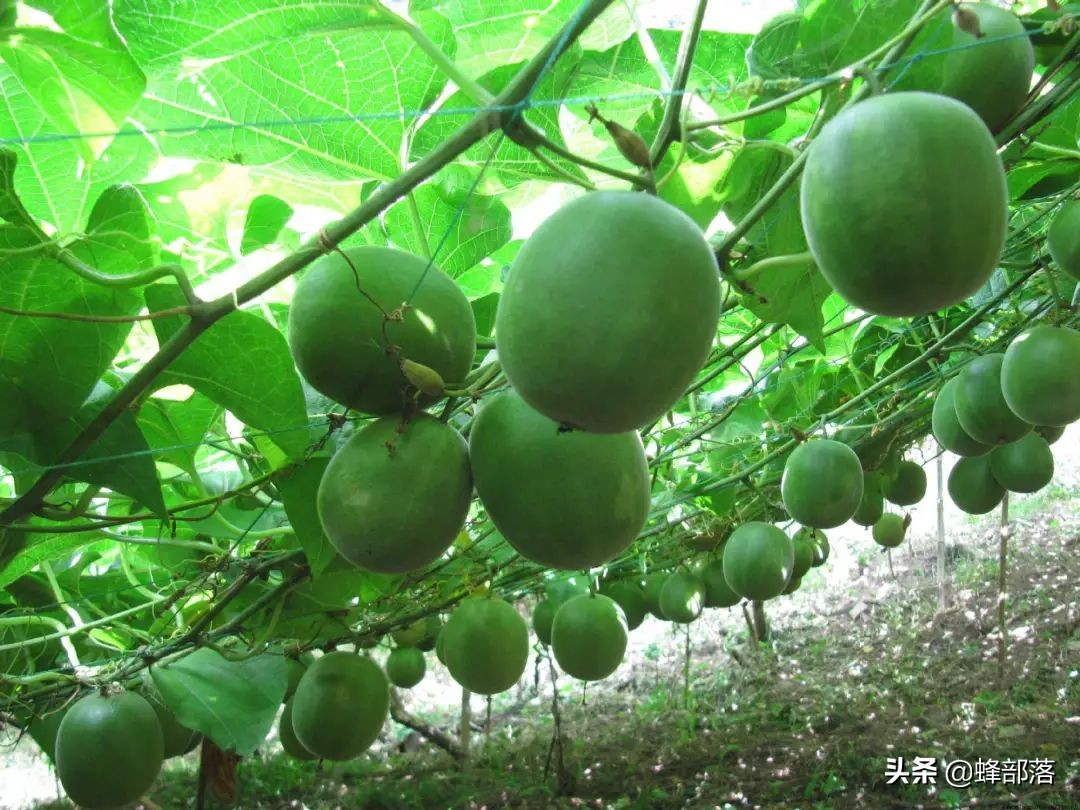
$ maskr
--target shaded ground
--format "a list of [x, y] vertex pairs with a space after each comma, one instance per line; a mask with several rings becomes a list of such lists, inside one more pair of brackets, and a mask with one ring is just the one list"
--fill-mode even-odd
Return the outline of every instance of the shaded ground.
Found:
[[[955, 606], [938, 614], [931, 538], [916, 538], [916, 552], [904, 547], [894, 555], [895, 580], [866, 537], [836, 551], [847, 581], [812, 579], [796, 596], [767, 604], [775, 635], [770, 645], [755, 649], [746, 643], [746, 627], [738, 608], [714, 613], [691, 627], [690, 693], [683, 693], [683, 632], [651, 620], [634, 634], [635, 652], [613, 680], [583, 692], [581, 686], [560, 678], [562, 726], [566, 738], [561, 791], [557, 755], [551, 755], [550, 685], [545, 668], [494, 704], [490, 733], [483, 734], [484, 703], [472, 701], [478, 728], [471, 764], [464, 768], [399, 726], [363, 761], [329, 766], [295, 763], [272, 750], [240, 765], [241, 808], [494, 808], [498, 807], [695, 808], [734, 806], [832, 808], [1001, 806], [1041, 808], [1080, 808], [1080, 611], [1077, 604], [1080, 542], [1080, 497], [1059, 487], [1015, 506], [1009, 572], [1009, 652], [1004, 690], [997, 682], [997, 540], [994, 521], [986, 519], [964, 527], [950, 556]], [[977, 785], [965, 790], [938, 785], [885, 785], [888, 756], [1055, 761], [1055, 785]], [[172, 765], [151, 798], [162, 808], [194, 808], [194, 762]], [[429, 703], [432, 693], [447, 684], [444, 672], [434, 672], [419, 695], [410, 696], [410, 710], [447, 729], [457, 720]]]

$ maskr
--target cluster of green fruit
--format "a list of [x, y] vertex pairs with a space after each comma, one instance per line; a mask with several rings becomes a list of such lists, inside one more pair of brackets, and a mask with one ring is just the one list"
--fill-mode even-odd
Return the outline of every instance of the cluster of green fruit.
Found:
[[999, 505], [1006, 491], [1032, 494], [1048, 484], [1054, 475], [1054, 463], [1050, 445], [1062, 435], [1066, 426], [1080, 418], [1080, 332], [1068, 328], [1040, 325], [1015, 337], [1004, 353], [986, 354], [973, 360], [943, 386], [935, 402], [932, 419], [933, 433], [942, 447], [960, 456], [948, 479], [948, 492], [958, 508], [972, 514], [985, 514]]
[[[935, 70], [911, 70], [893, 83], [901, 91], [878, 95], [848, 108], [827, 123], [810, 147], [801, 186], [801, 216], [809, 248], [823, 276], [845, 300], [869, 313], [896, 316], [917, 316], [959, 303], [982, 287], [996, 266], [1004, 244], [1008, 215], [1008, 198], [1005, 175], [992, 133], [1000, 130], [1025, 102], [1035, 66], [1034, 50], [1021, 22], [1010, 12], [989, 3], [960, 4], [953, 13], [953, 46], [948, 54], [931, 61]], [[1074, 227], [1063, 238], [1072, 262], [1076, 262], [1080, 237]]]
[[379, 417], [352, 435], [329, 462], [318, 491], [318, 513], [327, 536], [344, 559], [381, 574], [419, 569], [442, 555], [464, 527], [474, 487], [487, 513], [506, 541], [525, 558], [552, 568], [581, 569], [607, 562], [630, 545], [647, 520], [652, 485], [638, 429], [662, 416], [682, 395], [710, 351], [719, 318], [720, 296], [717, 262], [700, 228], [681, 211], [655, 197], [627, 192], [595, 192], [569, 203], [544, 222], [522, 247], [510, 271], [496, 314], [497, 355], [512, 388], [491, 398], [473, 419], [468, 445], [456, 427], [418, 410], [466, 381], [476, 348], [475, 322], [468, 301], [450, 278], [423, 260], [397, 250], [367, 246], [329, 255], [316, 262], [297, 286], [290, 312], [288, 341], [300, 372], [314, 388], [348, 407]]
[[148, 682], [127, 692], [107, 690], [85, 696], [69, 706], [34, 720], [29, 727], [29, 732], [55, 764], [58, 777], [69, 797], [81, 807], [91, 810], [120, 807], [136, 800], [153, 784], [165, 759], [189, 753], [201, 741], [201, 735], [182, 725]]

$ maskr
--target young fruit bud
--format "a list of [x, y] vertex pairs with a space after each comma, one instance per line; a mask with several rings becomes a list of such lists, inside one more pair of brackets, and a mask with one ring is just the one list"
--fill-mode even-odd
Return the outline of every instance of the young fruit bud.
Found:
[[401, 371], [409, 383], [423, 394], [435, 397], [441, 396], [445, 389], [445, 384], [440, 374], [430, 367], [404, 358], [400, 363]]
[[979, 18], [973, 10], [966, 6], [958, 6], [955, 7], [953, 14], [953, 22], [956, 27], [961, 30], [972, 35], [977, 39], [981, 39], [985, 35], [981, 30]]

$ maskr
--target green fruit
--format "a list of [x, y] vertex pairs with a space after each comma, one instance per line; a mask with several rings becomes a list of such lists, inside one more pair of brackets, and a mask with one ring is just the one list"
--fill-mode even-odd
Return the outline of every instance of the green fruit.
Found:
[[1080, 418], [1080, 332], [1065, 327], [1037, 326], [1016, 337], [1006, 351], [1001, 369], [1001, 388], [1004, 400], [1017, 417], [1032, 424], [1057, 427], [1067, 425]]
[[391, 651], [386, 662], [386, 673], [391, 683], [398, 687], [408, 689], [414, 687], [423, 679], [426, 669], [426, 665], [423, 652], [415, 647], [401, 647]]
[[827, 123], [810, 147], [801, 185], [801, 215], [809, 247], [824, 277], [846, 301], [872, 314], [900, 316], [922, 315], [960, 302], [980, 288], [993, 272], [1004, 243], [1008, 212], [1005, 174], [992, 136], [971, 108], [943, 96], [916, 91], [877, 95], [848, 108]]
[[444, 653], [447, 667], [451, 675], [459, 684], [473, 692], [489, 695], [507, 690], [516, 683], [525, 670], [529, 649], [527, 625], [511, 605], [497, 597], [468, 599], [462, 602], [451, 615], [443, 631], [446, 636]]
[[544, 599], [537, 603], [533, 611], [532, 620], [534, 631], [541, 644], [545, 646], [550, 646], [551, 642], [551, 633], [552, 623], [557, 610], [556, 605], [548, 599]]
[[1063, 435], [1066, 428], [1063, 426], [1049, 427], [1051, 426], [1036, 426], [1033, 431], [1046, 440], [1048, 444], [1052, 445], [1058, 441]]
[[[1009, 406], [1003, 392], [1003, 363], [1005, 356], [999, 353], [992, 353], [977, 358], [965, 366], [957, 378], [954, 401], [956, 414], [963, 429], [974, 439], [988, 445], [1001, 445], [1017, 440], [1031, 430], [1032, 426], [1019, 417]], [[1025, 382], [1031, 378], [1027, 373], [1020, 373]], [[1044, 424], [1053, 424], [1052, 421], [1036, 420]]]
[[497, 395], [477, 413], [468, 442], [477, 494], [499, 532], [525, 558], [550, 568], [578, 570], [599, 565], [620, 554], [633, 542], [647, 520], [650, 503], [651, 481], [643, 446], [637, 432], [602, 435], [575, 430], [567, 431], [534, 410], [512, 391]]
[[502, 367], [512, 386], [528, 404], [552, 420], [596, 433], [621, 433], [639, 428], [661, 417], [682, 395], [706, 359], [716, 333], [721, 299], [716, 259], [700, 228], [685, 213], [654, 196], [622, 191], [590, 192], [563, 206], [534, 232], [517, 254], [497, 307], [496, 340]]
[[550, 581], [545, 584], [545, 592], [548, 597], [556, 608], [560, 607], [563, 603], [576, 596], [590, 592], [587, 586], [571, 578], [569, 579], [559, 579]]
[[427, 565], [443, 554], [464, 527], [472, 492], [467, 446], [455, 429], [427, 414], [419, 414], [398, 434], [399, 419], [389, 417], [376, 420], [354, 434], [329, 462], [318, 489], [318, 513], [326, 535], [339, 553], [355, 565], [379, 573], [402, 573]]
[[906, 528], [904, 516], [894, 513], [886, 513], [873, 525], [872, 536], [876, 543], [886, 548], [893, 548], [901, 545], [905, 537]]
[[283, 702], [288, 702], [294, 693], [299, 682], [307, 668], [315, 660], [313, 655], [309, 653], [304, 653], [298, 657], [286, 656], [285, 660], [287, 672], [287, 686]]
[[628, 581], [622, 581], [605, 584], [599, 591], [613, 600], [622, 609], [628, 630], [634, 630], [643, 622], [648, 610], [643, 590], [640, 586]]
[[198, 733], [181, 724], [174, 713], [158, 695], [146, 694], [146, 698], [156, 713], [162, 732], [164, 747], [164, 758], [167, 759], [182, 755], [190, 749], [192, 739]]
[[292, 722], [296, 737], [303, 747], [319, 758], [336, 761], [350, 760], [369, 748], [378, 735], [389, 713], [389, 686], [383, 670], [369, 657], [343, 652], [331, 652], [317, 659], [304, 674], [292, 699], [293, 709]]
[[927, 477], [925, 472], [919, 464], [911, 461], [902, 461], [897, 465], [894, 475], [884, 483], [884, 496], [890, 502], [899, 506], [908, 506], [916, 504], [924, 498], [927, 487]]
[[813, 565], [816, 544], [808, 529], [803, 526], [792, 538], [792, 542], [794, 554], [791, 579], [801, 579]]
[[794, 546], [787, 534], [772, 524], [760, 522], [748, 522], [737, 528], [726, 544], [723, 557], [724, 575], [731, 589], [746, 599], [765, 600], [780, 595], [788, 583], [794, 564]]
[[798, 590], [801, 585], [802, 580], [801, 577], [796, 577], [792, 576], [783, 591], [781, 595], [789, 595]]
[[425, 652], [433, 649], [442, 626], [439, 616], [435, 614], [431, 614], [391, 633], [391, 638], [398, 647], [415, 647]]
[[73, 705], [60, 723], [56, 738], [56, 770], [64, 789], [72, 801], [88, 810], [119, 807], [135, 801], [149, 789], [159, 773], [164, 757], [164, 744], [161, 727], [154, 710], [147, 700], [133, 691], [110, 695], [90, 694]]
[[952, 50], [943, 59], [943, 80], [939, 88], [930, 88], [963, 102], [974, 110], [991, 130], [996, 131], [1022, 106], [1028, 94], [1035, 65], [1034, 49], [1021, 22], [1015, 15], [988, 2], [965, 3], [960, 7], [977, 16], [981, 39], [953, 24]]
[[27, 727], [27, 731], [49, 760], [55, 764], [55, 752], [57, 731], [69, 708], [65, 706], [61, 709], [45, 714], [36, 716]]
[[704, 566], [701, 571], [701, 578], [705, 586], [705, 607], [730, 607], [740, 603], [741, 597], [731, 587], [724, 576], [722, 559], [714, 559]]
[[582, 595], [569, 600], [557, 610], [552, 627], [551, 642], [553, 654], [560, 667], [570, 676], [587, 681], [601, 680], [614, 672], [622, 661], [627, 643], [627, 630], [624, 617], [614, 600], [602, 595]]
[[819, 567], [827, 561], [830, 553], [830, 547], [828, 539], [823, 531], [804, 528], [803, 526], [795, 536], [806, 532], [813, 545], [813, 558], [812, 567]]
[[1052, 221], [1047, 234], [1047, 245], [1052, 259], [1060, 269], [1074, 278], [1080, 281], [1080, 200], [1070, 199], [1063, 204]]
[[660, 594], [664, 585], [671, 574], [667, 572], [657, 572], [645, 576], [644, 592], [644, 596], [647, 608], [650, 614], [663, 621], [667, 620], [661, 609], [660, 598]]
[[991, 447], [972, 438], [961, 426], [956, 414], [954, 398], [958, 381], [955, 377], [946, 382], [940, 390], [934, 403], [932, 415], [932, 430], [940, 446], [960, 456], [976, 456], [983, 455], [990, 451]]
[[[366, 246], [344, 250], [356, 272], [339, 252], [331, 252], [314, 263], [297, 285], [289, 312], [288, 335], [292, 355], [303, 377], [319, 392], [357, 411], [379, 415], [402, 411], [408, 385], [397, 361], [405, 358], [433, 369], [448, 383], [462, 382], [471, 366], [475, 352], [475, 322], [471, 306], [459, 287], [443, 272], [417, 256], [384, 247]], [[405, 301], [409, 303], [398, 321], [383, 314], [397, 312]], [[387, 352], [387, 340], [397, 348], [397, 353]], [[434, 398], [420, 397], [421, 404], [429, 404]]]
[[879, 475], [875, 473], [864, 473], [863, 480], [863, 494], [852, 520], [860, 526], [871, 526], [880, 518], [884, 511], [884, 499], [881, 480]]
[[297, 739], [293, 725], [293, 700], [286, 702], [279, 721], [279, 739], [284, 751], [295, 759], [304, 760], [314, 760], [319, 758], [308, 750]]
[[996, 448], [990, 456], [990, 465], [993, 476], [1001, 486], [1010, 491], [1020, 493], [1035, 493], [1051, 482], [1054, 474], [1054, 459], [1048, 443], [1040, 436], [1033, 432], [1012, 443]]
[[665, 582], [659, 593], [659, 604], [661, 613], [670, 621], [678, 623], [690, 623], [700, 615], [705, 605], [706, 588], [703, 581], [693, 574], [678, 572], [672, 574]]
[[832, 528], [843, 524], [855, 514], [863, 495], [863, 473], [858, 457], [850, 447], [838, 441], [818, 439], [806, 442], [795, 449], [786, 461], [781, 484], [781, 492], [784, 505], [793, 519], [804, 525], [816, 528]]
[[947, 479], [947, 488], [951, 498], [957, 507], [968, 514], [980, 515], [992, 511], [1003, 499], [1005, 491], [992, 474], [989, 455], [980, 457], [962, 458], [955, 464]]

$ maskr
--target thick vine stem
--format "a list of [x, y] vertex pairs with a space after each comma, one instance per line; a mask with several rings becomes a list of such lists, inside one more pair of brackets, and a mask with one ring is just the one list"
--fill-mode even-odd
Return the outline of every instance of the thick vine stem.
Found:
[[[204, 332], [229, 313], [261, 295], [310, 264], [325, 252], [318, 242], [303, 247], [230, 293], [210, 302], [193, 305], [190, 320], [174, 333], [151, 359], [139, 369], [59, 456], [56, 467], [42, 474], [26, 492], [0, 514], [0, 526], [8, 525], [32, 513], [64, 475], [63, 464], [79, 459], [118, 417]], [[480, 112], [438, 147], [400, 175], [384, 185], [365, 202], [321, 232], [321, 240], [332, 247], [339, 244], [495, 129], [513, 125], [518, 121], [531, 93], [547, 69], [614, 0], [585, 0], [584, 5], [548, 44], [520, 70], [488, 108]]]
[[650, 150], [651, 166], [658, 166], [672, 142], [686, 137], [686, 133], [681, 131], [682, 110], [684, 92], [688, 82], [701, 31], [708, 0], [698, 0], [695, 13], [689, 22], [680, 40], [679, 49], [676, 59], [676, 65], [668, 102], [664, 110], [664, 114]]

